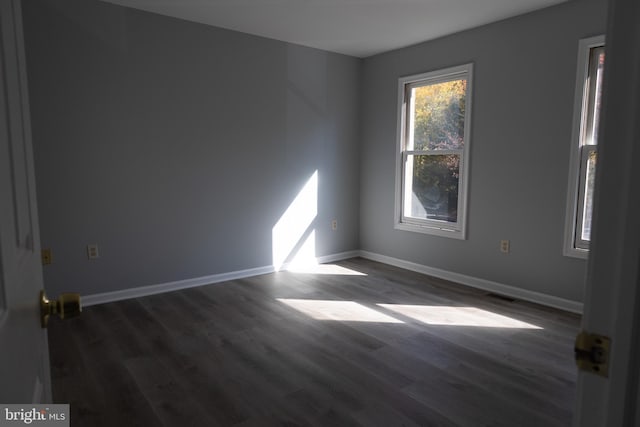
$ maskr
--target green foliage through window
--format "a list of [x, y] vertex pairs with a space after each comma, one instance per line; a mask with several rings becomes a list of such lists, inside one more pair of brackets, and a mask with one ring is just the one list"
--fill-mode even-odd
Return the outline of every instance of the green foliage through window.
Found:
[[451, 222], [457, 222], [459, 178], [459, 155], [448, 154], [446, 155], [415, 155], [413, 161], [413, 175], [412, 190], [421, 205], [412, 207], [411, 216], [420, 217]]
[[414, 150], [462, 149], [464, 142], [465, 103], [467, 80], [454, 80], [446, 82], [425, 85], [413, 88], [414, 116], [413, 138]]
[[464, 128], [467, 79], [457, 79], [449, 81], [416, 85], [411, 88], [411, 126], [408, 144], [416, 154], [413, 158], [411, 168], [413, 172], [411, 182], [412, 194], [410, 211], [404, 214], [412, 217], [454, 222], [458, 220], [458, 201], [461, 153], [464, 146]]

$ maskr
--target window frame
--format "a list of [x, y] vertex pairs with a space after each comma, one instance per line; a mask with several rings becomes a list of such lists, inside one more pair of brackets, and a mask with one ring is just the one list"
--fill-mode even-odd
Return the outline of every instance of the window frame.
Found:
[[591, 152], [597, 153], [597, 145], [590, 144], [590, 141], [585, 141], [588, 128], [593, 126], [592, 120], [589, 116], [589, 105], [594, 102], [595, 94], [595, 79], [590, 80], [590, 59], [592, 50], [605, 46], [605, 35], [600, 35], [579, 40], [572, 130], [568, 185], [563, 252], [564, 256], [587, 259], [589, 255], [589, 242], [581, 238], [581, 234], [583, 225], [585, 194], [582, 184], [586, 178], [588, 157]]
[[[394, 228], [396, 229], [465, 240], [467, 231], [467, 216], [469, 177], [469, 159], [471, 135], [471, 121], [473, 78], [473, 62], [461, 65], [432, 71], [408, 76], [400, 77], [398, 83], [396, 157], [395, 210]], [[464, 144], [462, 149], [438, 150], [405, 150], [411, 118], [408, 92], [413, 88], [429, 84], [436, 84], [456, 80], [464, 77], [467, 82], [465, 97]], [[458, 198], [457, 212], [458, 217], [455, 223], [440, 220], [413, 218], [404, 215], [407, 172], [405, 165], [409, 157], [413, 155], [430, 155], [436, 155], [456, 154], [460, 156], [459, 165]]]

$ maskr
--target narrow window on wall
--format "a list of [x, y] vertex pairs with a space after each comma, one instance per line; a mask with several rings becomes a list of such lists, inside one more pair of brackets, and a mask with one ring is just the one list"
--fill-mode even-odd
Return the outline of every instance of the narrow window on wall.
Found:
[[460, 66], [399, 79], [398, 112], [398, 141], [396, 177], [396, 199], [395, 204], [396, 228], [400, 229], [463, 239], [465, 239], [468, 171], [469, 159], [472, 70], [472, 64]]
[[567, 223], [565, 227], [565, 255], [586, 258], [588, 255], [591, 232], [594, 187], [597, 158], [598, 133], [600, 108], [602, 93], [602, 79], [605, 61], [604, 42], [603, 36], [580, 40], [574, 118], [567, 212]]

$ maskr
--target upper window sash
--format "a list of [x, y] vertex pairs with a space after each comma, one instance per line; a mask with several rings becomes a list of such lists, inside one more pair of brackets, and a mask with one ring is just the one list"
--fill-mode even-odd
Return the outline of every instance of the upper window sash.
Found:
[[[467, 100], [469, 100], [470, 77], [472, 64], [468, 64], [464, 66], [456, 67], [444, 70], [442, 74], [435, 72], [430, 72], [404, 79], [411, 79], [406, 83], [402, 83], [402, 78], [400, 84], [404, 89], [404, 93], [402, 109], [404, 113], [403, 118], [404, 125], [401, 133], [402, 147], [405, 150], [413, 150], [414, 146], [414, 136], [415, 125], [414, 121], [415, 113], [415, 98], [413, 94], [414, 89], [418, 89], [422, 87], [458, 80], [467, 80]], [[467, 130], [466, 122], [469, 114], [465, 114], [465, 127], [464, 131], [466, 136]], [[469, 104], [466, 108], [470, 108]]]
[[604, 46], [598, 46], [589, 48], [588, 68], [586, 81], [584, 84], [584, 91], [583, 95], [584, 101], [582, 108], [582, 121], [583, 125], [582, 134], [580, 145], [597, 145], [598, 129], [600, 110], [599, 106], [600, 104], [602, 79], [602, 64], [599, 59], [604, 52]]

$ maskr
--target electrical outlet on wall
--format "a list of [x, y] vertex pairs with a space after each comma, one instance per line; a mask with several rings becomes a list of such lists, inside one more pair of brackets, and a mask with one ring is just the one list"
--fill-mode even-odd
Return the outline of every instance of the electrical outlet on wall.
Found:
[[88, 259], [92, 260], [94, 259], [98, 259], [99, 257], [98, 245], [96, 244], [91, 244], [87, 245], [87, 253]]
[[48, 265], [52, 264], [52, 253], [51, 249], [46, 248], [41, 250], [42, 262], [43, 265]]
[[501, 240], [500, 243], [500, 249], [502, 253], [509, 253], [510, 251], [510, 241], [508, 240]]
[[337, 219], [333, 219], [331, 223], [331, 229], [334, 231], [336, 231], [338, 227], [338, 223]]

